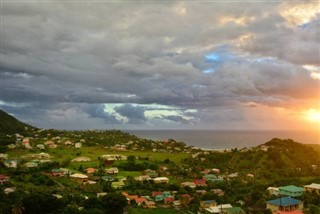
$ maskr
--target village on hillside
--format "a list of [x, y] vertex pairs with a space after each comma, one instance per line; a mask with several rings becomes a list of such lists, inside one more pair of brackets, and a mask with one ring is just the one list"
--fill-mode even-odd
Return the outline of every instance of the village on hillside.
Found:
[[[249, 148], [220, 151], [207, 151], [170, 140], [164, 142], [150, 141], [146, 142], [142, 139], [115, 141], [111, 144], [105, 145], [90, 143], [90, 139], [78, 133], [61, 132], [56, 135], [48, 130], [34, 130], [32, 135], [26, 137], [18, 133], [10, 137], [15, 137], [15, 143], [8, 145], [6, 152], [0, 154], [0, 184], [1, 194], [6, 197], [22, 191], [27, 192], [25, 197], [30, 197], [35, 190], [48, 191], [57, 200], [67, 200], [78, 213], [96, 213], [100, 209], [104, 213], [103, 206], [88, 205], [85, 201], [98, 200], [103, 201], [105, 196], [117, 194], [124, 198], [126, 202], [120, 209], [124, 209], [130, 213], [142, 213], [147, 210], [159, 210], [177, 213], [218, 213], [233, 214], [256, 213], [291, 214], [314, 213], [319, 212], [320, 200], [320, 168], [317, 160], [306, 168], [298, 167], [294, 169], [294, 173], [301, 174], [302, 179], [290, 179], [293, 168], [288, 171], [284, 168], [279, 172], [278, 179], [267, 181], [268, 173], [263, 173], [256, 168], [244, 167], [239, 166], [244, 170], [232, 171], [232, 167], [226, 168], [226, 161], [234, 161], [234, 157], [257, 153], [266, 154], [272, 151], [272, 146], [264, 145], [254, 148]], [[2, 209], [2, 214], [18, 208], [14, 201]], [[71, 193], [81, 198], [76, 202], [70, 197]], [[233, 158], [229, 160], [220, 160], [229, 156]], [[91, 130], [91, 135], [100, 133]], [[280, 176], [284, 172], [290, 174]], [[113, 138], [119, 138], [118, 134]], [[244, 162], [240, 164], [252, 164]]]

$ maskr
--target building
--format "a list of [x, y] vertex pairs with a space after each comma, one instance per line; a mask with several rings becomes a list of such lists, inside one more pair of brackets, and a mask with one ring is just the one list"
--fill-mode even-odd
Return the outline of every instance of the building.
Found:
[[83, 174], [77, 173], [70, 175], [70, 178], [80, 183], [84, 183], [88, 181], [88, 176]]
[[145, 201], [144, 203], [146, 208], [156, 208], [156, 203], [153, 201]]
[[89, 167], [85, 169], [86, 173], [88, 174], [92, 174], [98, 171], [96, 170], [98, 169], [91, 167]]
[[78, 157], [73, 159], [72, 158], [71, 162], [82, 162], [91, 161], [91, 159], [87, 157]]
[[305, 191], [310, 192], [314, 192], [318, 194], [320, 194], [320, 184], [313, 183], [309, 185], [305, 185], [304, 187]]
[[267, 189], [271, 195], [273, 195], [278, 196], [279, 194], [279, 188], [277, 187], [268, 187]]
[[244, 210], [239, 207], [232, 207], [230, 208], [223, 208], [222, 211], [223, 214], [246, 214]]
[[9, 182], [10, 178], [11, 177], [1, 174], [0, 175], [0, 184], [3, 184]]
[[207, 186], [206, 181], [206, 179], [195, 179], [194, 182], [196, 185], [197, 186]]
[[290, 197], [283, 197], [273, 200], [267, 201], [267, 209], [269, 209], [273, 212], [271, 213], [277, 213], [281, 211], [291, 212], [292, 211], [301, 210], [299, 211], [303, 210], [303, 202]]
[[196, 186], [197, 185], [193, 182], [183, 182], [182, 184], [181, 182], [181, 187], [187, 187], [187, 186], [191, 188], [195, 188]]
[[112, 182], [111, 186], [116, 189], [122, 189], [125, 185], [126, 184], [122, 181], [114, 181], [116, 182]]
[[106, 169], [105, 172], [109, 175], [116, 175], [120, 172], [119, 171], [117, 167], [111, 167], [113, 168]]
[[205, 209], [204, 212], [205, 213], [215, 213], [219, 214], [222, 213], [222, 209], [228, 208], [232, 208], [232, 205], [230, 204], [220, 204], [214, 207], [210, 207]]
[[200, 201], [200, 206], [203, 210], [204, 209], [212, 207], [216, 207], [217, 206], [217, 202], [214, 200], [207, 200], [203, 201]]
[[144, 181], [150, 180], [151, 179], [149, 175], [140, 175], [142, 176], [138, 176], [134, 177], [135, 180], [143, 182]]
[[223, 181], [223, 178], [221, 177], [219, 177], [214, 174], [207, 174], [202, 177], [205, 179], [206, 179], [206, 181], [214, 182], [218, 182]]
[[303, 192], [304, 192], [304, 188], [295, 186], [294, 185], [291, 185], [287, 186], [279, 187], [279, 191], [280, 195], [293, 197], [297, 197], [302, 196]]
[[169, 179], [166, 177], [157, 177], [153, 179], [154, 183], [169, 183]]

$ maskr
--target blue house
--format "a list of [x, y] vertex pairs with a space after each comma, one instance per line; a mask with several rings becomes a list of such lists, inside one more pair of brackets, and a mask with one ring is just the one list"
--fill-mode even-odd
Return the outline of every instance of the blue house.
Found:
[[292, 212], [290, 211], [298, 211], [298, 210], [302, 211], [303, 209], [303, 202], [290, 197], [284, 197], [273, 200], [267, 201], [267, 209], [269, 209], [273, 212], [284, 211]]

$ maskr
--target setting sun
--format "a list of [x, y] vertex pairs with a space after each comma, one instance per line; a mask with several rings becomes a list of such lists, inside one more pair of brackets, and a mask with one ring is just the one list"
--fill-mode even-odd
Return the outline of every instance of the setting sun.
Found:
[[312, 109], [310, 109], [306, 112], [306, 116], [308, 120], [316, 122], [320, 122], [320, 111]]

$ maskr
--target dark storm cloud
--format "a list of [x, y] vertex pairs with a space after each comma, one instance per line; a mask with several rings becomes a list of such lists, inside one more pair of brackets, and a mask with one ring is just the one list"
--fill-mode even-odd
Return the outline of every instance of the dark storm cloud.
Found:
[[123, 122], [119, 120], [115, 116], [109, 113], [104, 111], [104, 105], [98, 104], [92, 104], [94, 105], [89, 105], [87, 109], [86, 108], [86, 113], [87, 113], [93, 118], [99, 118], [103, 119], [106, 123], [111, 124], [118, 124]]
[[138, 124], [145, 123], [147, 120], [144, 113], [145, 113], [145, 108], [139, 106], [135, 106], [131, 104], [125, 104], [118, 107], [115, 107], [114, 110], [118, 113], [124, 117], [128, 119], [128, 123], [131, 124]]

